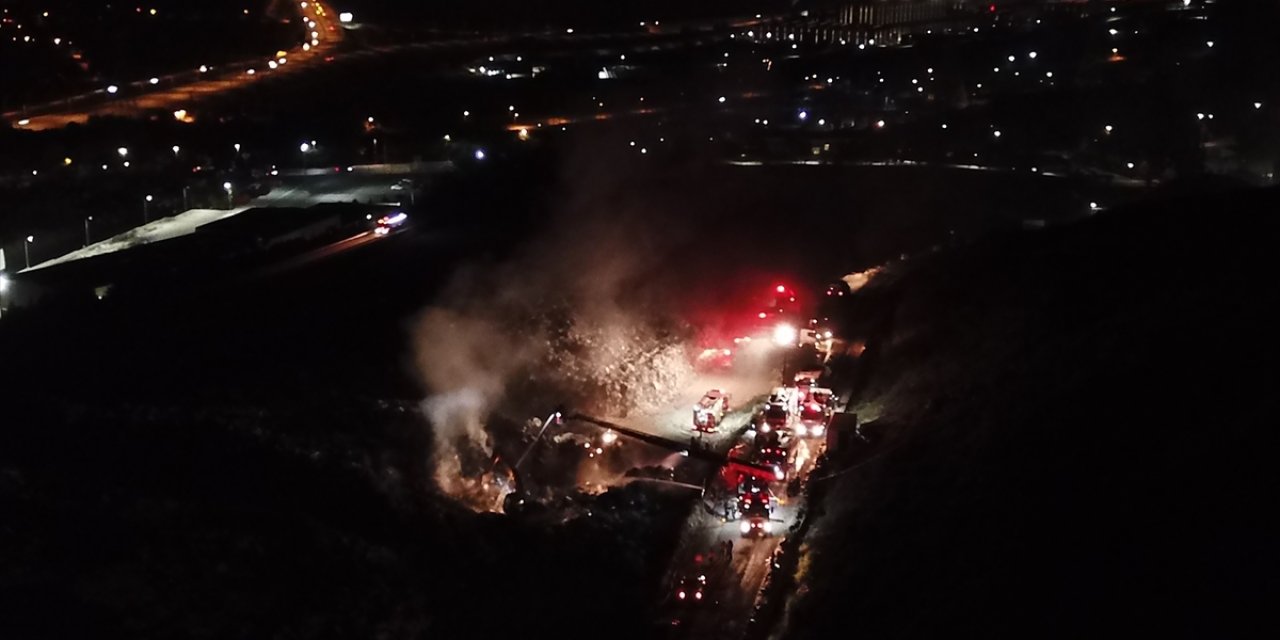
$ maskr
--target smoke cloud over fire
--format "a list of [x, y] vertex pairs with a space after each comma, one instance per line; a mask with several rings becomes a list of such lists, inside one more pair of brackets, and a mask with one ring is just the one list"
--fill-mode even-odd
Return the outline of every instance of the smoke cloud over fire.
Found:
[[622, 416], [667, 404], [692, 376], [684, 338], [689, 334], [660, 272], [672, 250], [671, 227], [656, 224], [652, 213], [618, 206], [627, 200], [609, 192], [613, 178], [594, 183], [593, 193], [571, 196], [546, 231], [504, 263], [472, 267], [459, 273], [435, 306], [422, 312], [413, 329], [416, 367], [429, 395], [422, 405], [434, 431], [437, 482], [442, 490], [477, 510], [493, 510], [502, 501], [495, 488], [479, 477], [490, 468], [493, 449], [484, 425], [494, 412], [519, 420], [545, 415], [560, 404], [598, 415]]

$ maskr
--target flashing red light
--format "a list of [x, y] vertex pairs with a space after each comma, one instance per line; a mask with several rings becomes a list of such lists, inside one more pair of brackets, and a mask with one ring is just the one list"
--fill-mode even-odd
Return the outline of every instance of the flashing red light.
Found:
[[787, 288], [783, 285], [777, 285], [776, 288], [776, 292], [779, 293], [785, 293], [786, 289]]
[[994, 13], [998, 10], [997, 9], [996, 5], [994, 3], [989, 5], [989, 11], [990, 13]]

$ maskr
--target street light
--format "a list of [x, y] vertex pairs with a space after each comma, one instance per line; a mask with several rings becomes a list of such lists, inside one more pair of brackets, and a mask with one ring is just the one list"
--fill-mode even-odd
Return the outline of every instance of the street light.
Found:
[[90, 233], [90, 223], [94, 218], [91, 216], [87, 216], [84, 222], [85, 240], [85, 247], [89, 246], [91, 244]]
[[24, 260], [26, 268], [29, 269], [30, 267], [29, 248], [30, 244], [34, 242], [34, 235], [29, 235], [25, 238], [24, 247]]
[[223, 189], [226, 191], [228, 200], [228, 209], [233, 208], [233, 187], [232, 183], [228, 181], [223, 183]]
[[128, 148], [124, 147], [119, 147], [117, 150], [118, 155], [122, 158], [128, 157], [129, 152]]
[[152, 201], [153, 203], [153, 197], [151, 194], [147, 194], [144, 199], [143, 206], [143, 211], [144, 225], [149, 221], [149, 206]]

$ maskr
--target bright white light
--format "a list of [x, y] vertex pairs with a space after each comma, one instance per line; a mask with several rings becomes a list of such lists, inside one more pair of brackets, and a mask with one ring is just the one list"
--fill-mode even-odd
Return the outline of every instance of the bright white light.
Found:
[[352, 22], [354, 18], [352, 12], [343, 12], [339, 14], [339, 22], [344, 24], [348, 24]]
[[1028, 57], [1031, 59], [1035, 59], [1038, 57], [1038, 53], [1036, 51], [1032, 51], [1028, 53]]
[[123, 158], [128, 156], [129, 150], [125, 147], [121, 147], [117, 149], [118, 155]]
[[480, 149], [477, 149], [474, 154], [474, 158], [479, 161], [485, 160], [486, 155], [484, 151]]
[[608, 445], [612, 444], [617, 441], [618, 437], [617, 433], [611, 430], [607, 430], [602, 434], [601, 439], [602, 443]]
[[1262, 102], [1255, 102], [1254, 101], [1253, 106], [1255, 110], [1259, 110], [1262, 108], [1263, 104]]
[[1206, 116], [1205, 115], [1204, 113], [1197, 113], [1196, 116], [1198, 120], [1204, 120]]
[[1108, 134], [1113, 132], [1113, 126], [1111, 125], [1106, 125], [1104, 128], [1105, 130]]
[[725, 96], [721, 96], [718, 98], [718, 102], [722, 104], [725, 103], [726, 99], [726, 97]]
[[207, 65], [201, 65], [199, 68], [199, 72], [202, 73], [207, 73], [209, 69]]
[[1215, 43], [1215, 42], [1211, 40], [1206, 42], [1207, 47], [1212, 48], [1214, 47]]
[[784, 323], [775, 327], [773, 334], [774, 343], [780, 346], [793, 346], [796, 342], [798, 337], [798, 333], [795, 327]]
[[798, 118], [802, 121], [806, 120], [808, 116], [808, 115], [807, 111], [803, 110], [801, 110], [798, 114]]
[[886, 125], [884, 120], [878, 120], [876, 123], [876, 127], [878, 128], [882, 128]]
[[116, 94], [119, 90], [118, 86], [114, 85], [109, 85], [106, 89], [107, 93], [112, 94], [112, 95]]
[[999, 130], [997, 130], [993, 132], [993, 136], [996, 138], [1000, 138], [1002, 136], [1002, 132]]
[[152, 85], [156, 85], [159, 83], [159, 79], [157, 77], [153, 77], [149, 79], [149, 83]]
[[145, 196], [145, 201], [148, 202], [152, 202], [154, 198], [153, 197], [153, 196], [149, 194]]
[[171, 147], [172, 152], [176, 155], [180, 153], [181, 148], [177, 145], [175, 145]]
[[299, 150], [303, 153], [307, 153], [311, 151], [311, 146], [308, 142], [304, 142], [299, 145]]
[[1135, 168], [1135, 164], [1132, 162], [1128, 162], [1126, 165], [1128, 169], [1133, 169]]
[[746, 534], [750, 533], [750, 523], [744, 520], [740, 524], [739, 529], [742, 534]]
[[0, 293], [6, 292], [9, 287], [10, 283], [9, 278], [1, 273], [0, 276]]

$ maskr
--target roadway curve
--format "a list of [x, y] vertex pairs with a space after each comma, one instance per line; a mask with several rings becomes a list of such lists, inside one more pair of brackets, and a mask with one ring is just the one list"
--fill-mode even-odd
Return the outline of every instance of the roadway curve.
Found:
[[337, 15], [323, 2], [311, 0], [295, 4], [303, 21], [313, 21], [316, 45], [304, 44], [288, 52], [287, 62], [274, 70], [269, 67], [270, 60], [264, 59], [228, 64], [205, 73], [194, 70], [157, 78], [154, 84], [148, 79], [121, 86], [119, 97], [109, 95], [105, 89], [3, 114], [4, 121], [20, 129], [37, 131], [58, 128], [77, 123], [82, 124], [96, 116], [135, 117], [150, 111], [174, 112], [188, 108], [201, 99], [243, 88], [258, 80], [274, 75], [293, 73], [319, 65], [334, 51], [344, 38], [344, 30], [338, 23]]

